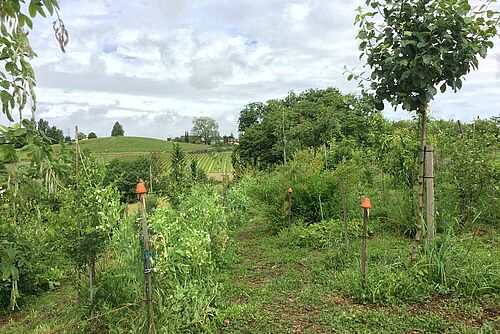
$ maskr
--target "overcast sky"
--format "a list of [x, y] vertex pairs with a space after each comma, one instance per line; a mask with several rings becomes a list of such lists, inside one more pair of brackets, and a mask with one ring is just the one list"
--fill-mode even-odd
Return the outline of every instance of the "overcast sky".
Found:
[[[71, 36], [66, 54], [61, 53], [53, 34], [51, 20], [36, 20], [34, 30], [30, 35], [32, 46], [39, 56], [33, 62], [38, 82], [37, 93], [38, 105], [37, 118], [41, 117], [72, 135], [75, 124], [84, 132], [95, 131], [99, 137], [109, 136], [114, 122], [119, 121], [124, 127], [126, 135], [163, 138], [180, 135], [191, 129], [193, 117], [210, 116], [218, 120], [222, 134], [236, 133], [238, 114], [246, 103], [284, 97], [290, 89], [297, 92], [310, 88], [336, 87], [345, 93], [357, 92], [356, 83], [348, 82], [343, 72], [344, 64], [351, 68], [361, 66], [353, 24], [356, 7], [364, 1], [345, 0], [280, 1], [276, 0], [195, 0], [60, 0], [62, 18]], [[460, 93], [447, 93], [436, 98], [431, 105], [434, 118], [470, 120], [477, 116], [485, 118], [500, 114], [500, 46], [495, 46], [486, 59], [481, 61], [479, 70], [469, 75]], [[386, 116], [393, 119], [409, 116], [387, 109]], [[7, 123], [2, 115], [0, 123]]]

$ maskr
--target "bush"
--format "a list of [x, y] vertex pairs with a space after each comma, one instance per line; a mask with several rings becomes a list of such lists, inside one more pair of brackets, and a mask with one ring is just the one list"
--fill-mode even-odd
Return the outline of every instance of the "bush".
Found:
[[207, 187], [195, 187], [190, 195], [180, 199], [178, 212], [168, 208], [158, 209], [151, 220], [151, 243], [154, 254], [154, 264], [157, 270], [155, 277], [155, 297], [157, 308], [159, 314], [157, 328], [165, 332], [215, 332], [221, 288], [218, 273], [220, 265], [224, 262], [224, 255], [228, 238], [226, 231], [226, 223], [221, 198]]
[[149, 172], [150, 160], [142, 157], [132, 160], [126, 160], [114, 159], [107, 165], [103, 185], [115, 185], [121, 194], [121, 202], [130, 203], [137, 200], [137, 196], [135, 193], [137, 183], [141, 180], [149, 180]]

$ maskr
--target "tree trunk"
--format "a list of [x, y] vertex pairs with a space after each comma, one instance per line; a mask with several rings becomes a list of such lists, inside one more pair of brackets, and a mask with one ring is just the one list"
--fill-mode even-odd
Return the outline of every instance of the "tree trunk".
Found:
[[427, 105], [425, 105], [419, 110], [420, 116], [420, 123], [421, 137], [420, 150], [418, 185], [418, 220], [416, 233], [415, 237], [415, 241], [413, 247], [411, 255], [411, 259], [412, 263], [416, 263], [416, 257], [417, 251], [421, 241], [422, 236], [423, 216], [423, 200], [424, 186], [425, 158], [426, 135], [427, 119]]

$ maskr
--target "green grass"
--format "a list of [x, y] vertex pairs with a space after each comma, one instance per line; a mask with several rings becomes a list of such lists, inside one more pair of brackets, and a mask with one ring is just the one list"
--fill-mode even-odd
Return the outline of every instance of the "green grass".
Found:
[[[359, 240], [352, 240], [348, 256], [341, 245], [320, 249], [289, 246], [289, 234], [285, 232], [276, 236], [270, 235], [264, 224], [255, 223], [240, 228], [235, 234], [234, 259], [227, 269], [227, 283], [226, 300], [228, 304], [224, 316], [225, 324], [224, 333], [391, 333], [495, 333], [499, 328], [498, 298], [487, 296], [480, 298], [471, 298], [435, 295], [422, 301], [383, 304], [360, 302], [350, 293], [359, 285]], [[408, 258], [410, 241], [392, 236], [381, 236], [368, 239], [368, 259], [367, 276], [369, 280], [378, 268], [399, 261], [399, 257]], [[481, 245], [485, 250], [490, 246]]]
[[[121, 137], [109, 137], [83, 140], [79, 143], [82, 150], [86, 150], [97, 155], [108, 154], [133, 153], [165, 152], [171, 152], [173, 149], [173, 142], [158, 139], [142, 137], [128, 137], [125, 136]], [[179, 143], [184, 151], [198, 151], [207, 149], [207, 145], [184, 143]]]
[[[101, 162], [108, 162], [114, 159], [135, 159], [142, 156], [148, 156], [153, 152], [159, 152], [164, 170], [168, 171], [170, 167], [170, 154], [173, 149], [173, 142], [166, 141], [152, 138], [134, 137], [109, 137], [105, 138], [90, 139], [81, 141], [81, 149], [95, 155]], [[186, 160], [189, 165], [192, 159], [197, 162], [199, 168], [203, 169], [207, 173], [233, 173], [233, 168], [231, 158], [231, 152], [225, 151], [218, 152], [214, 151], [212, 146], [198, 144], [180, 143], [179, 144], [186, 155]]]
[[[498, 333], [500, 329], [500, 311], [498, 294], [489, 294], [478, 297], [462, 296], [455, 294], [433, 294], [428, 298], [404, 302], [375, 303], [357, 300], [356, 290], [359, 285], [359, 265], [360, 239], [353, 236], [347, 253], [341, 243], [328, 243], [326, 247], [302, 246], [290, 242], [296, 231], [284, 231], [277, 235], [270, 234], [266, 224], [258, 222], [245, 223], [232, 232], [232, 243], [228, 252], [227, 262], [222, 270], [224, 285], [224, 303], [219, 314], [223, 327], [220, 333], [346, 333], [406, 334], [427, 333]], [[19, 333], [87, 333], [89, 324], [79, 322], [83, 317], [77, 306], [77, 298], [74, 290], [64, 287], [56, 291], [48, 292], [28, 303], [21, 311], [0, 319], [0, 332], [8, 334]], [[371, 287], [374, 279], [380, 278], [377, 273], [409, 259], [410, 240], [384, 233], [375, 233], [368, 240], [367, 281]], [[471, 249], [471, 259], [479, 262], [487, 259], [498, 266], [499, 253], [496, 232], [492, 230], [490, 234], [480, 236], [467, 233], [460, 235], [460, 244]], [[137, 317], [143, 315], [144, 311], [137, 307]]]

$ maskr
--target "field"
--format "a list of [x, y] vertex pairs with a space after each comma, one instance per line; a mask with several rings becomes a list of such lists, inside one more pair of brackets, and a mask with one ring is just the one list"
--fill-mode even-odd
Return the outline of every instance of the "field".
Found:
[[[159, 153], [162, 164], [164, 170], [169, 170], [171, 164], [170, 159], [173, 148], [173, 142], [151, 138], [139, 137], [108, 137], [81, 141], [81, 149], [90, 153], [97, 157], [101, 162], [107, 162], [116, 159], [122, 159], [126, 160], [135, 159], [142, 156], [150, 156], [151, 152]], [[189, 165], [192, 160], [197, 162], [198, 166], [207, 173], [229, 173], [233, 172], [233, 167], [231, 161], [231, 152], [226, 148], [220, 152], [215, 150], [210, 146], [197, 144], [179, 143], [186, 156], [186, 160]]]
[[[92, 153], [98, 155], [106, 156], [106, 154], [125, 154], [155, 152], [172, 152], [174, 142], [157, 139], [142, 137], [136, 137], [118, 136], [116, 137], [110, 137], [82, 140], [80, 144], [82, 150], [87, 150]], [[206, 145], [183, 143], [179, 143], [184, 151], [202, 151], [207, 149]]]

